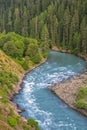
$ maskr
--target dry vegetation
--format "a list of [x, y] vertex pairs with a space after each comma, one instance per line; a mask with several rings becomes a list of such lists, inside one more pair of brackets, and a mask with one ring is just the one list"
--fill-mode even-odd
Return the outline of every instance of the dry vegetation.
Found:
[[20, 74], [24, 72], [23, 68], [12, 60], [11, 58], [6, 55], [5, 54], [5, 53], [0, 50], [0, 71], [3, 70], [11, 72], [16, 75], [18, 76], [22, 75]]
[[[35, 124], [32, 128], [28, 121], [18, 115], [18, 113], [14, 110], [18, 110], [16, 109], [14, 109], [14, 107], [9, 100], [9, 98], [8, 98], [10, 94], [11, 94], [14, 89], [14, 84], [18, 82], [18, 79], [22, 76], [24, 71], [22, 67], [18, 64], [16, 63], [9, 57], [3, 52], [0, 49], [0, 130], [31, 130], [35, 129]], [[36, 130], [39, 130], [38, 125], [36, 122], [36, 126], [38, 129]], [[32, 119], [32, 124], [35, 123], [34, 119], [33, 121]]]

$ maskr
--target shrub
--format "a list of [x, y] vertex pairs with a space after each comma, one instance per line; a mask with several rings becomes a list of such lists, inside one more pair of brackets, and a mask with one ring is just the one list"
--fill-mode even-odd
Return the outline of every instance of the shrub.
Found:
[[25, 60], [22, 65], [22, 68], [23, 66], [24, 70], [28, 70], [29, 68], [27, 63], [26, 62]]
[[16, 57], [17, 55], [17, 49], [13, 41], [9, 41], [5, 43], [3, 47], [4, 52], [8, 55], [13, 56], [11, 57]]
[[5, 85], [7, 85], [11, 90], [13, 85], [13, 84], [17, 82], [18, 82], [18, 78], [15, 74], [14, 76], [11, 72], [9, 72], [2, 70], [0, 73], [0, 82], [2, 86]]
[[8, 120], [8, 124], [12, 127], [13, 127], [17, 126], [18, 122], [18, 118], [14, 117], [8, 117], [7, 122]]
[[6, 44], [6, 42], [11, 40], [11, 36], [2, 34], [0, 34], [0, 48], [3, 48], [4, 44], [5, 42]]
[[87, 97], [87, 88], [85, 87], [81, 87], [83, 88], [80, 88], [77, 94], [77, 97], [75, 101], [75, 106], [78, 108], [87, 110], [87, 99], [86, 101]]
[[14, 42], [14, 43], [17, 49], [17, 57], [20, 57], [18, 58], [23, 57], [24, 49], [25, 47], [23, 42], [21, 41], [18, 41]]
[[8, 92], [6, 84], [5, 86], [4, 84], [2, 88], [0, 88], [0, 95], [2, 96], [6, 96]]
[[77, 100], [84, 98], [87, 96], [87, 88], [83, 87], [81, 87], [78, 92], [77, 96]]
[[38, 48], [38, 45], [36, 44], [30, 43], [28, 46], [26, 53], [26, 56], [29, 56], [31, 61], [33, 61], [35, 63], [39, 63], [41, 60], [42, 59], [41, 54]]
[[42, 55], [43, 53], [43, 56], [45, 59], [48, 55], [50, 50], [49, 45], [49, 43], [45, 42], [47, 43], [41, 42], [41, 46], [40, 44]]
[[24, 50], [24, 46], [23, 42], [19, 41], [13, 42], [15, 41], [9, 41], [5, 43], [3, 47], [4, 52], [8, 55], [13, 57], [14, 58], [18, 57], [18, 58], [23, 56]]
[[35, 130], [40, 130], [39, 125], [38, 127], [38, 122], [32, 119], [29, 119], [27, 124], [33, 127], [35, 127]]
[[31, 126], [27, 125], [25, 125], [24, 128], [24, 130], [31, 130]]
[[8, 101], [6, 97], [3, 97], [1, 101], [2, 101], [2, 103], [6, 104]]
[[20, 64], [23, 68], [24, 70], [28, 70], [29, 69], [28, 62], [28, 60], [27, 62], [25, 58], [19, 58], [21, 59], [16, 58], [15, 61], [16, 62]]

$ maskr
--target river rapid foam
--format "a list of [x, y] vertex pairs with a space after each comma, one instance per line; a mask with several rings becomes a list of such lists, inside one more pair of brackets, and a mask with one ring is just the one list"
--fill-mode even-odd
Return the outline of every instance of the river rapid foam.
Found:
[[73, 110], [71, 109], [65, 104], [48, 89], [51, 86], [58, 83], [62, 82], [67, 79], [72, 78], [72, 76], [77, 75], [83, 72], [85, 69], [86, 64], [85, 61], [80, 58], [77, 57], [70, 54], [61, 53], [59, 52], [51, 51], [49, 55], [48, 60], [43, 64], [26, 75], [23, 81], [22, 85], [22, 89], [18, 95], [16, 95], [13, 101], [18, 104], [19, 107], [25, 110], [25, 111], [20, 114], [26, 118], [33, 118], [38, 121], [41, 130], [87, 130], [87, 118], [79, 114]]

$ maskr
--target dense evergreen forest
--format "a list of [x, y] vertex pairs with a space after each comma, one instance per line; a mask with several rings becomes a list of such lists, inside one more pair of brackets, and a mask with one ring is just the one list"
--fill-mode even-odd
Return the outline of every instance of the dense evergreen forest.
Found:
[[43, 42], [43, 44], [49, 44], [50, 48], [51, 47], [55, 45], [61, 48], [62, 49], [67, 49], [72, 50], [72, 53], [82, 53], [86, 54], [87, 52], [87, 0], [42, 0], [44, 1], [38, 0], [0, 0], [0, 32], [6, 33], [10, 31], [13, 31], [20, 34], [24, 36], [29, 36], [33, 38], [35, 38], [39, 40], [39, 42]]

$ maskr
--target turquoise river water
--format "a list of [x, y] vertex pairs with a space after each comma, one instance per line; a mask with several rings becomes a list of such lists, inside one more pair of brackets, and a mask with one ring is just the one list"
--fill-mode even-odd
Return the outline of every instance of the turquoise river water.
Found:
[[51, 51], [49, 55], [48, 59], [45, 63], [28, 73], [25, 77], [22, 84], [22, 89], [19, 94], [15, 96], [13, 102], [17, 103], [18, 105], [21, 109], [25, 109], [25, 111], [21, 113], [21, 115], [27, 118], [33, 118], [38, 121], [41, 130], [87, 130], [87, 118], [81, 115], [75, 111], [71, 109], [56, 96], [48, 89], [48, 87], [61, 82], [72, 77], [72, 76], [77, 75], [81, 73], [85, 70], [86, 64], [84, 60], [82, 60], [82, 59], [70, 54], [61, 53], [59, 52]]

